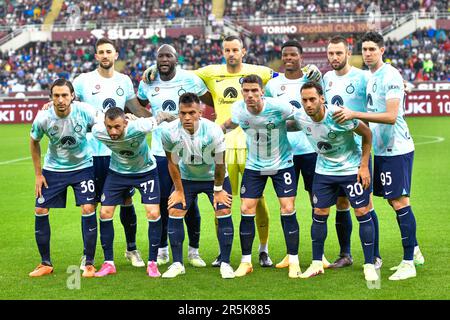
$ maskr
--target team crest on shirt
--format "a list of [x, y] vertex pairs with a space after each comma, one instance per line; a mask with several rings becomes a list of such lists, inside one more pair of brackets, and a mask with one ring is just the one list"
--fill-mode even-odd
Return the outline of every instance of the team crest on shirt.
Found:
[[77, 124], [74, 129], [75, 132], [77, 133], [81, 132], [82, 128], [83, 127], [79, 124]]
[[336, 134], [332, 129], [328, 134], [329, 135], [327, 135], [329, 139], [336, 139], [337, 135]]
[[184, 94], [185, 92], [186, 94], [186, 90], [182, 88], [178, 90], [178, 95], [180, 96]]
[[375, 93], [377, 89], [377, 85], [375, 81], [372, 87], [372, 91]]
[[269, 122], [266, 126], [267, 129], [270, 130], [274, 129], [275, 128], [275, 124], [271, 121], [269, 121]]
[[346, 87], [346, 92], [349, 94], [353, 94], [355, 90], [355, 87], [351, 84]]
[[329, 81], [329, 82], [328, 86], [331, 87], [332, 85], [332, 81]]
[[133, 148], [137, 148], [135, 147], [139, 146], [139, 141], [132, 141], [131, 146]]
[[100, 84], [97, 84], [95, 87], [96, 90], [100, 90], [101, 87]]
[[283, 84], [280, 88], [283, 92], [286, 88]]
[[124, 90], [119, 86], [116, 91], [116, 94], [119, 96], [123, 96], [124, 94]]

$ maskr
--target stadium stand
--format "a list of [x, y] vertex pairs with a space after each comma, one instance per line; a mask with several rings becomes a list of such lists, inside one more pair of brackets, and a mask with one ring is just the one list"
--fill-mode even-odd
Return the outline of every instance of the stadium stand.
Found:
[[400, 0], [390, 1], [386, 0], [376, 1], [370, 1], [366, 0], [362, 1], [324, 0], [283, 0], [275, 1], [253, 0], [242, 1], [226, 0], [226, 7], [225, 16], [258, 17], [286, 15], [296, 15], [300, 14], [305, 15], [336, 13], [341, 14], [355, 14], [360, 15], [365, 13], [373, 2], [377, 3], [384, 14], [393, 13], [403, 13], [416, 11], [431, 12], [434, 10], [447, 10], [447, 1], [443, 0], [434, 1], [430, 0], [421, 1], [417, 0], [410, 1], [406, 0]]
[[91, 21], [102, 22], [126, 22], [132, 20], [144, 20], [150, 18], [166, 18], [170, 20], [177, 18], [188, 17], [207, 17], [211, 10], [211, 1], [201, 0], [117, 0], [113, 1], [97, 0], [92, 0], [88, 1], [65, 1], [61, 9], [58, 21], [65, 21], [73, 11], [67, 9], [71, 6], [76, 4], [80, 9], [81, 22]]
[[437, 30], [431, 28], [418, 30], [408, 37], [398, 42], [388, 39], [386, 42], [386, 60], [396, 67], [400, 70], [405, 80], [418, 82], [423, 81], [448, 81], [450, 74], [449, 70], [450, 62], [450, 46], [449, 31]]
[[13, 26], [11, 25], [19, 26], [29, 24], [42, 24], [45, 16], [49, 9], [52, 1], [50, 0], [39, 1], [27, 0], [0, 0], [0, 26]]

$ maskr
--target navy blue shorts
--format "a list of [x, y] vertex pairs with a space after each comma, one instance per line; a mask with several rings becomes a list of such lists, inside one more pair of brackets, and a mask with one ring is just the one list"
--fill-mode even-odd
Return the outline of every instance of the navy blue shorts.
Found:
[[95, 198], [96, 196], [94, 178], [94, 170], [92, 166], [84, 169], [67, 172], [58, 172], [46, 170], [42, 170], [42, 173], [46, 180], [48, 185], [48, 189], [43, 186], [42, 189], [42, 196], [36, 199], [36, 203], [35, 206], [41, 208], [66, 208], [67, 189], [70, 185], [73, 188], [75, 196], [76, 204], [78, 206], [86, 204], [96, 204]]
[[246, 168], [242, 178], [240, 198], [247, 198], [258, 199], [262, 197], [263, 193], [268, 177], [271, 177], [274, 188], [276, 193], [279, 198], [286, 197], [295, 197], [297, 192], [295, 177], [295, 172], [294, 165], [288, 168], [280, 170], [275, 173], [268, 175], [260, 171], [251, 170]]
[[407, 154], [395, 156], [374, 156], [374, 195], [388, 199], [395, 199], [404, 196], [409, 196], [411, 188], [412, 171], [414, 155], [414, 151]]
[[173, 182], [170, 176], [168, 169], [168, 162], [166, 157], [156, 156], [155, 156], [159, 178], [160, 180], [160, 188], [161, 198], [169, 198], [170, 194], [171, 194], [173, 186]]
[[148, 172], [137, 174], [122, 174], [109, 170], [105, 183], [101, 200], [103, 206], [108, 206], [123, 205], [126, 196], [130, 194], [130, 188], [137, 188], [141, 194], [141, 203], [146, 204], [160, 204], [160, 190], [158, 173], [156, 168]]
[[[373, 165], [372, 161], [372, 157], [370, 154], [369, 161], [369, 165], [370, 181], [370, 185], [369, 187], [371, 192], [373, 192], [373, 172], [372, 165]], [[344, 190], [342, 189], [340, 189], [338, 193], [338, 197], [345, 197], [347, 196]]]
[[303, 178], [304, 188], [307, 192], [312, 192], [312, 188], [314, 175], [316, 164], [317, 157], [317, 153], [312, 153], [300, 155], [294, 155], [293, 158], [296, 177], [296, 181], [297, 187], [299, 182], [300, 176], [300, 172]]
[[[212, 206], [214, 199], [214, 190], [213, 192], [214, 185], [214, 181], [191, 181], [182, 179], [182, 183], [184, 191], [186, 206], [185, 211], [196, 201], [198, 194], [205, 193], [208, 197]], [[223, 189], [230, 195], [232, 195], [231, 185], [228, 177], [225, 177], [223, 185]], [[222, 204], [218, 204], [217, 208], [218, 210], [225, 209], [232, 209]], [[181, 203], [174, 205], [174, 208], [178, 209], [183, 210]], [[172, 191], [175, 189], [173, 187]]]
[[316, 173], [314, 177], [313, 190], [313, 203], [315, 208], [328, 208], [336, 204], [337, 199], [340, 189], [343, 189], [353, 208], [359, 208], [367, 206], [369, 203], [371, 190], [370, 188], [364, 189], [360, 183], [357, 183], [357, 175], [341, 176], [322, 175]]
[[[110, 156], [94, 156], [93, 159], [94, 170], [95, 180], [95, 188], [97, 192], [96, 198], [96, 202], [99, 203], [101, 202], [101, 195], [103, 194], [103, 190], [107, 175], [109, 171], [110, 160]], [[134, 188], [129, 189], [129, 193], [124, 195], [125, 198], [132, 197], [134, 194]]]

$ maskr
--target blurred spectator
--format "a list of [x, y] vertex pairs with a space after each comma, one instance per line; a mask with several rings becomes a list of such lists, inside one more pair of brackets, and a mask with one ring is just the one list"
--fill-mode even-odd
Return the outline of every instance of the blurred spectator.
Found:
[[401, 71], [405, 80], [418, 82], [431, 80], [438, 81], [443, 81], [448, 80], [450, 73], [449, 69], [450, 55], [450, 39], [449, 41], [450, 32], [443, 30], [436, 30], [432, 28], [423, 28], [416, 31], [406, 39], [399, 41], [393, 41], [389, 39], [385, 42], [386, 46], [385, 59], [390, 62]]
[[99, 23], [106, 22], [126, 22], [147, 20], [151, 18], [166, 18], [170, 20], [177, 18], [189, 17], [206, 18], [211, 11], [212, 5], [212, 0], [115, 0], [110, 1], [106, 0], [84, 0], [82, 1], [65, 1], [58, 18], [58, 22], [64, 22], [75, 15], [80, 18], [81, 22], [94, 21]]
[[33, 0], [3, 0], [1, 5], [0, 14], [0, 26], [6, 26], [10, 25], [19, 26], [27, 24], [42, 24], [46, 15], [50, 8], [52, 1], [50, 0], [35, 1]]
[[330, 13], [341, 14], [356, 14], [358, 15], [365, 14], [373, 3], [378, 5], [381, 12], [385, 14], [392, 13], [403, 13], [420, 11], [425, 12], [446, 11], [448, 3], [446, 0], [384, 0], [374, 1], [362, 0], [356, 1], [334, 0], [280, 0], [276, 1], [254, 0], [226, 0], [225, 16], [239, 16], [243, 18], [262, 17], [281, 15], [296, 15], [299, 13], [310, 15], [317, 15]]

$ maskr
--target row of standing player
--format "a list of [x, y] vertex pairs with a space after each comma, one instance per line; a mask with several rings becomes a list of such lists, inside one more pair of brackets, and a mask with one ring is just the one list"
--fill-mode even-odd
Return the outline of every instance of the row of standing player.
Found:
[[[280, 94], [276, 94], [278, 95], [282, 95], [286, 93], [287, 93], [285, 97], [288, 97], [290, 93], [297, 92], [298, 94], [299, 90], [286, 90], [287, 89], [285, 88], [290, 86], [288, 85], [292, 85], [296, 82], [298, 86], [298, 81], [295, 81], [296, 80], [301, 79], [303, 75], [299, 69], [299, 64], [301, 63], [299, 59], [300, 57], [301, 59], [301, 47], [298, 46], [291, 43], [287, 45], [283, 46], [283, 62], [285, 62], [286, 70], [286, 76], [284, 80], [284, 81], [288, 82], [286, 83], [286, 87], [283, 83], [282, 85], [278, 87], [283, 91], [285, 90], [287, 91]], [[237, 60], [237, 62], [239, 62], [239, 59], [242, 59], [243, 54], [242, 53], [243, 49], [242, 48], [241, 42], [237, 39], [228, 39], [229, 44], [238, 44], [237, 49], [233, 48], [228, 52], [232, 54], [228, 56], [227, 63], [227, 67], [228, 69], [229, 65], [233, 65], [233, 60]], [[163, 74], [165, 70], [164, 69], [165, 67], [166, 69], [171, 67], [169, 63], [164, 64], [163, 62], [159, 68], [158, 68], [160, 73]], [[278, 265], [276, 265], [281, 267], [286, 266], [286, 259]], [[312, 172], [309, 170], [302, 170], [302, 173], [304, 177], [305, 178], [305, 173]], [[157, 95], [157, 91], [158, 87], [156, 85], [155, 91], [151, 95], [153, 98], [153, 95]], [[341, 249], [341, 253], [343, 252], [344, 254], [348, 253], [349, 254], [349, 250], [343, 250]], [[226, 46], [227, 41], [225, 41], [224, 44], [224, 51], [226, 50], [227, 44]], [[107, 60], [109, 60], [105, 58], [105, 60], [100, 62], [106, 64], [107, 64]], [[282, 78], [282, 76], [271, 81], [279, 80], [283, 79]], [[235, 50], [236, 51], [240, 51], [241, 51], [241, 55], [239, 58], [239, 52], [236, 54]], [[336, 68], [336, 73], [338, 73], [338, 71], [342, 69]], [[260, 254], [260, 262], [261, 260], [261, 253], [265, 253], [264, 252], [263, 250]], [[289, 76], [292, 81], [287, 81]], [[167, 54], [168, 58], [170, 58], [171, 54]], [[353, 83], [356, 87], [358, 83], [358, 82], [354, 83]], [[348, 233], [348, 229], [347, 227], [347, 232], [345, 236], [347, 237]], [[240, 63], [235, 63], [236, 66], [239, 66], [239, 64]], [[294, 141], [297, 139], [293, 138], [295, 139], [291, 139], [289, 140]], [[174, 54], [176, 58], [176, 54], [175, 52], [172, 56], [173, 58]], [[306, 185], [307, 179], [305, 179], [305, 183], [305, 187]], [[349, 255], [345, 255], [343, 256], [345, 257], [349, 257]], [[295, 100], [290, 100], [293, 101], [300, 101], [297, 99]], [[120, 91], [118, 88], [115, 92]], [[300, 164], [306, 163], [301, 161]], [[348, 50], [344, 50], [345, 54]], [[90, 94], [94, 95], [94, 91]], [[266, 256], [266, 262], [268, 257], [269, 256]], [[329, 83], [331, 87], [331, 80]], [[217, 79], [216, 82], [220, 82]], [[266, 92], [269, 92], [268, 88]], [[295, 176], [298, 176], [298, 172], [297, 170], [297, 175]], [[340, 234], [339, 231], [338, 229], [338, 234]], [[340, 243], [342, 243], [341, 240], [340, 238]], [[296, 76], [299, 74], [301, 76]], [[154, 106], [152, 102], [152, 107]], [[337, 217], [341, 216], [343, 215], [337, 215], [339, 216]], [[337, 262], [339, 263], [339, 258]], [[233, 57], [233, 53], [234, 51], [234, 56]], [[348, 249], [349, 249], [349, 245], [348, 244]], [[342, 53], [341, 51], [341, 55], [342, 57]], [[216, 111], [217, 113], [217, 109], [216, 107]], [[298, 143], [298, 145], [302, 145], [300, 144]], [[294, 147], [294, 151], [295, 153], [295, 149]], [[262, 261], [263, 265], [264, 261]], [[160, 79], [163, 81], [165, 80]], [[103, 105], [105, 102], [104, 100]], [[291, 53], [288, 52], [291, 51]], [[235, 56], [238, 55], [238, 57]], [[238, 76], [241, 77], [241, 75]], [[104, 104], [103, 107], [105, 107]], [[297, 164], [296, 167], [298, 167]], [[249, 65], [244, 65], [247, 66]], [[220, 79], [223, 80], [225, 79]], [[354, 90], [354, 85], [353, 88]], [[163, 92], [162, 90], [161, 93]], [[138, 95], [139, 97], [139, 92]], [[305, 146], [306, 147], [307, 143]], [[261, 250], [261, 245], [260, 248]], [[270, 262], [270, 257], [269, 260]]]
[[[114, 106], [122, 108], [126, 107], [137, 116], [150, 116], [148, 112], [139, 105], [140, 101], [144, 106], [150, 99], [153, 112], [158, 113], [160, 109], [176, 112], [178, 100], [172, 98], [180, 94], [186, 86], [195, 86], [198, 82], [194, 75], [184, 73], [180, 70], [175, 78], [176, 52], [169, 46], [162, 46], [158, 55], [158, 69], [162, 86], [162, 94], [157, 98], [168, 97], [167, 101], [154, 101], [160, 89], [156, 84], [153, 94], [149, 92], [148, 97], [139, 90], [143, 99], [137, 99], [132, 90], [131, 81], [127, 76], [114, 71], [114, 63], [118, 56], [117, 51], [113, 43], [107, 39], [100, 39], [96, 44], [95, 57], [99, 64], [97, 70], [81, 75], [75, 79], [74, 83], [76, 96], [80, 100], [89, 103], [102, 111]], [[237, 38], [230, 37], [224, 41], [224, 53], [227, 58], [226, 70], [231, 67], [233, 86], [239, 86], [238, 80], [243, 76], [239, 69], [244, 65], [244, 75], [253, 71], [259, 72], [260, 70], [269, 75], [263, 78], [269, 79], [273, 73], [270, 69], [262, 66], [253, 66], [242, 63], [243, 53], [242, 42]], [[162, 183], [162, 199], [163, 227], [161, 246], [158, 255], [158, 264], [164, 264], [168, 262], [167, 229], [167, 203], [171, 188], [171, 180], [167, 172], [167, 162], [161, 147], [158, 153], [157, 147], [151, 146], [155, 151], [156, 158], [159, 163], [158, 169], [161, 177], [165, 179]], [[120, 215], [127, 241], [126, 257], [136, 266], [144, 266], [135, 242], [136, 234], [136, 217], [130, 194], [125, 197], [125, 204], [121, 206]], [[109, 166], [110, 156], [110, 151], [87, 133], [94, 154], [95, 186], [97, 190], [102, 190]], [[198, 250], [200, 223], [200, 216], [195, 202], [188, 215], [192, 219], [186, 219], [190, 240], [190, 262], [197, 267], [206, 265], [199, 255]], [[260, 232], [263, 245], [260, 254], [260, 259], [267, 266], [273, 265], [267, 253], [268, 223], [268, 213], [265, 205], [260, 205], [262, 214], [261, 224], [260, 230], [266, 229]], [[212, 102], [210, 93], [206, 92], [201, 98], [208, 105], [220, 104], [216, 94]], [[82, 217], [82, 229], [89, 230], [86, 218]], [[84, 270], [86, 262], [86, 251], [82, 258], [81, 268]], [[239, 170], [244, 170], [239, 165], [235, 180], [237, 185]], [[214, 266], [220, 266], [220, 259], [215, 259]], [[36, 170], [36, 174], [42, 177], [39, 165]], [[231, 94], [226, 96], [236, 101], [237, 97]], [[154, 137], [153, 141], [154, 145], [159, 139]], [[101, 202], [98, 195], [95, 202]], [[84, 242], [86, 248], [86, 239], [83, 235]], [[43, 259], [44, 265], [49, 263]], [[223, 66], [209, 66], [214, 68]], [[222, 74], [230, 72], [225, 70]], [[89, 213], [93, 213], [89, 207]]]
[[[402, 235], [402, 242], [405, 249], [404, 259], [400, 265], [391, 269], [400, 271], [392, 276], [393, 280], [407, 278], [415, 275], [414, 265], [420, 265], [425, 262], [418, 246], [415, 234], [415, 220], [409, 205], [409, 197], [414, 146], [406, 124], [403, 118], [403, 101], [404, 95], [401, 77], [395, 69], [385, 65], [382, 60], [384, 50], [383, 37], [376, 33], [368, 33], [364, 38], [372, 47], [363, 49], [364, 60], [370, 70], [365, 72], [349, 65], [348, 60], [350, 53], [345, 39], [339, 36], [331, 39], [327, 49], [329, 62], [333, 69], [324, 76], [323, 85], [326, 100], [329, 105], [347, 106], [352, 110], [361, 112], [368, 111], [380, 114], [370, 115], [353, 113], [345, 108], [337, 114], [341, 116], [341, 121], [358, 117], [367, 122], [373, 122], [371, 127], [376, 128], [375, 169], [375, 194], [386, 198], [391, 206], [395, 209]], [[302, 48], [298, 43], [289, 41], [282, 46], [282, 59], [287, 73], [269, 81], [266, 86], [266, 95], [283, 99], [300, 108], [300, 88], [307, 80], [300, 67], [301, 63]], [[301, 172], [312, 203], [312, 175], [314, 171], [316, 154], [302, 133], [289, 133], [289, 140], [293, 148], [297, 182]], [[352, 226], [349, 207], [350, 205], [343, 190], [338, 190], [336, 227], [341, 247], [340, 257], [330, 267], [341, 267], [353, 264], [350, 249], [350, 238]], [[369, 213], [374, 225], [374, 244], [375, 266], [380, 269], [382, 262], [378, 245], [378, 220], [370, 198]], [[287, 255], [276, 267], [287, 267], [289, 259]], [[375, 102], [382, 106], [374, 108], [374, 96], [382, 97]], [[223, 77], [218, 76], [215, 83], [224, 81]], [[326, 259], [322, 256], [322, 264], [327, 267]], [[405, 137], [407, 143], [401, 144], [401, 137]], [[372, 83], [368, 83], [372, 73], [377, 75], [371, 79]], [[392, 134], [395, 129], [399, 137]], [[240, 40], [234, 39], [238, 45]], [[383, 126], [375, 123], [388, 124]], [[362, 141], [357, 139], [359, 146]], [[227, 144], [227, 154], [230, 150]]]

